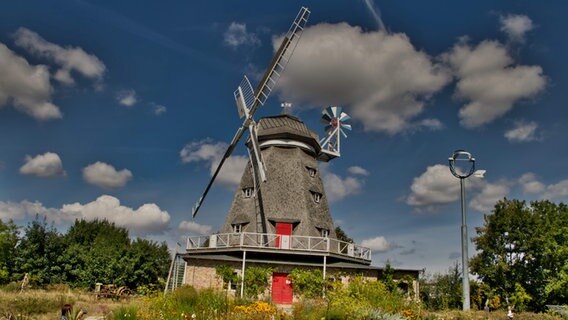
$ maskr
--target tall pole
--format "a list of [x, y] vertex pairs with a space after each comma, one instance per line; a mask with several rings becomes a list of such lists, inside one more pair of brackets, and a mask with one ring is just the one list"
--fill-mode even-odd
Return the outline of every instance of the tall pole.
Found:
[[[462, 261], [462, 311], [470, 311], [470, 297], [469, 274], [469, 270], [468, 261], [469, 257], [468, 252], [468, 237], [466, 217], [465, 198], [465, 179], [474, 174], [475, 168], [475, 158], [468, 152], [464, 150], [457, 150], [448, 158], [451, 173], [460, 180], [461, 198], [461, 214], [462, 218], [461, 231]], [[466, 166], [456, 170], [456, 161], [458, 161]]]
[[465, 178], [460, 178], [461, 196], [461, 213], [462, 217], [461, 234], [462, 256], [462, 269], [463, 305], [463, 311], [470, 311], [470, 291], [469, 278], [468, 255], [468, 235], [466, 218], [465, 197]]

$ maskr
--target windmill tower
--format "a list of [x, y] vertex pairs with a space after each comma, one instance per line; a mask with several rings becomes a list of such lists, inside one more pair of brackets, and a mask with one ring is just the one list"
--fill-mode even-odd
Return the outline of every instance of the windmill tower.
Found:
[[[322, 140], [299, 119], [286, 113], [259, 119], [258, 123], [253, 117], [258, 108], [265, 103], [292, 54], [298, 42], [310, 12], [302, 7], [258, 86], [254, 90], [246, 75], [234, 93], [237, 107], [243, 123], [237, 130], [229, 146], [201, 196], [193, 208], [192, 215], [196, 216], [226, 159], [230, 156], [244, 134], [248, 132], [246, 144], [250, 159], [245, 169], [224, 223], [218, 233], [205, 236], [188, 237], [185, 252], [178, 255], [176, 262], [185, 261], [185, 272], [182, 282], [198, 288], [223, 285], [215, 273], [215, 268], [220, 265], [231, 265], [237, 274], [241, 275], [240, 296], [243, 292], [246, 265], [271, 266], [275, 270], [271, 278], [271, 292], [273, 303], [292, 303], [293, 287], [287, 275], [294, 268], [322, 269], [324, 279], [328, 270], [359, 274], [377, 278], [379, 269], [371, 266], [371, 250], [355, 244], [341, 241], [337, 239], [317, 161], [327, 162], [340, 156], [341, 136], [346, 137], [345, 130], [352, 130], [348, 122], [349, 116], [338, 107], [328, 107], [322, 113], [322, 121], [325, 125], [326, 135]], [[171, 283], [180, 283], [170, 276], [166, 290]]]

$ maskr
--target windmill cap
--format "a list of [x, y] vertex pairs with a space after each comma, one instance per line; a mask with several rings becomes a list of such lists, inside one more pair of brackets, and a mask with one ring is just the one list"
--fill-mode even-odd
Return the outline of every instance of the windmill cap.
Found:
[[279, 115], [261, 118], [258, 124], [258, 138], [259, 142], [276, 139], [289, 140], [293, 140], [305, 143], [312, 147], [315, 150], [316, 154], [320, 152], [321, 148], [318, 135], [309, 129], [307, 127], [299, 118], [288, 114], [283, 114]]

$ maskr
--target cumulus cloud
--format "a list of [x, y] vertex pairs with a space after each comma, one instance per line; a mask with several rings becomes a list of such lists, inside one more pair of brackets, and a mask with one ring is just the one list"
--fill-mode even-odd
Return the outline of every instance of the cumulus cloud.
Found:
[[137, 102], [137, 98], [136, 93], [134, 90], [130, 89], [131, 90], [125, 90], [121, 91], [117, 94], [116, 98], [119, 103], [120, 104], [129, 107], [133, 106]]
[[94, 201], [84, 204], [77, 203], [65, 204], [60, 208], [46, 208], [39, 202], [21, 201], [23, 202], [6, 202], [0, 201], [0, 219], [5, 220], [11, 219], [16, 220], [22, 220], [37, 215], [46, 217], [48, 221], [52, 221], [57, 224], [64, 223], [70, 223], [77, 219], [82, 219], [90, 221], [97, 219], [105, 219], [129, 230], [135, 235], [156, 234], [164, 232], [168, 227], [170, 216], [167, 211], [161, 210], [155, 203], [144, 204], [136, 209], [121, 205], [119, 199], [108, 195], [104, 195], [99, 197]]
[[167, 110], [167, 108], [165, 106], [157, 104], [152, 104], [153, 106], [153, 111], [155, 115], [160, 115], [166, 112]]
[[[203, 140], [189, 143], [184, 146], [180, 152], [180, 157], [183, 163], [200, 162], [202, 161], [206, 163], [210, 166], [210, 173], [213, 175], [225, 152], [228, 146], [225, 142], [215, 142], [211, 139], [208, 138]], [[216, 182], [231, 188], [234, 188], [240, 184], [240, 181], [246, 165], [249, 159], [245, 156], [234, 155], [226, 159], [222, 168], [216, 180]]]
[[474, 47], [461, 40], [449, 53], [443, 55], [443, 59], [451, 66], [457, 78], [456, 95], [468, 102], [460, 109], [459, 114], [461, 124], [468, 128], [478, 127], [491, 122], [501, 117], [512, 109], [515, 103], [521, 99], [532, 98], [544, 89], [546, 82], [541, 66], [533, 66], [513, 65], [513, 60], [503, 45], [495, 41], [484, 41]]
[[348, 168], [348, 172], [352, 175], [343, 177], [331, 171], [329, 164], [320, 164], [320, 170], [328, 202], [336, 202], [343, 199], [348, 196], [360, 193], [365, 183], [364, 176], [369, 172], [361, 167], [355, 166]]
[[50, 177], [61, 176], [65, 174], [63, 167], [62, 162], [58, 154], [50, 152], [46, 152], [45, 154], [34, 156], [36, 157], [26, 156], [25, 159], [25, 163], [19, 170], [21, 174], [30, 175], [34, 175], [40, 177]]
[[515, 15], [512, 14], [500, 17], [501, 27], [501, 31], [505, 32], [511, 41], [523, 42], [526, 32], [531, 31], [534, 27], [533, 23], [531, 19], [525, 15]]
[[360, 175], [367, 176], [370, 174], [369, 171], [359, 166], [352, 166], [348, 168], [348, 172], [355, 175]]
[[179, 224], [178, 228], [179, 230], [196, 234], [201, 235], [207, 235], [211, 234], [212, 228], [211, 226], [207, 225], [202, 225], [192, 221], [183, 221]]
[[54, 78], [64, 84], [69, 85], [76, 84], [71, 74], [72, 71], [76, 72], [87, 78], [95, 81], [101, 83], [106, 68], [103, 62], [94, 55], [86, 53], [81, 47], [65, 47], [49, 42], [44, 39], [37, 33], [25, 28], [19, 28], [14, 34], [15, 44], [20, 47], [37, 56], [45, 58], [60, 66], [60, 69], [56, 71]]
[[224, 43], [232, 48], [236, 48], [240, 46], [253, 46], [260, 45], [260, 40], [255, 34], [251, 32], [247, 32], [246, 24], [242, 23], [232, 22], [224, 34]]
[[538, 181], [538, 180], [535, 174], [530, 172], [524, 174], [519, 178], [518, 182], [520, 185], [524, 193], [534, 194], [538, 194], [543, 192], [545, 190], [545, 186], [542, 182]]
[[[377, 131], [394, 134], [410, 129], [421, 123], [416, 118], [424, 111], [425, 105], [431, 96], [443, 88], [451, 79], [449, 72], [433, 62], [427, 54], [416, 49], [405, 34], [388, 34], [383, 31], [365, 32], [359, 27], [351, 26], [345, 23], [335, 24], [322, 23], [305, 29], [301, 42], [294, 54], [293, 63], [289, 64], [279, 83], [282, 99], [310, 105], [343, 105], [354, 119], [361, 122], [367, 131]], [[282, 39], [282, 37], [273, 40], [273, 44], [275, 51]], [[437, 123], [429, 122], [425, 125], [432, 124], [436, 127]]]
[[529, 123], [521, 122], [516, 122], [515, 127], [505, 132], [504, 136], [511, 142], [528, 142], [538, 140], [536, 133], [538, 126], [536, 122], [527, 122]]
[[432, 166], [427, 167], [426, 171], [419, 176], [414, 178], [411, 187], [411, 193], [406, 199], [406, 204], [417, 207], [424, 207], [441, 205], [456, 201], [459, 199], [460, 193], [460, 186], [458, 180], [451, 174], [447, 165], [436, 164]]
[[102, 188], [115, 188], [124, 187], [127, 183], [133, 176], [130, 170], [126, 169], [118, 171], [111, 165], [107, 164], [103, 162], [97, 161], [97, 162], [87, 166], [88, 167], [83, 168], [83, 177], [85, 181], [91, 184], [98, 186]]
[[0, 83], [0, 108], [10, 103], [19, 111], [23, 112], [41, 121], [62, 118], [62, 114], [58, 106], [54, 105], [51, 101], [52, 89], [49, 78], [49, 72], [47, 66], [42, 65], [32, 66], [23, 58], [17, 55], [2, 43], [0, 43]]
[[509, 193], [510, 189], [510, 183], [506, 181], [502, 181], [495, 183], [487, 183], [482, 187], [481, 192], [475, 195], [470, 202], [469, 205], [471, 208], [479, 212], [485, 213], [489, 213], [494, 207], [495, 203], [502, 199]]
[[568, 179], [565, 179], [555, 184], [549, 185], [546, 188], [546, 192], [542, 196], [546, 199], [551, 199], [564, 197], [568, 196]]
[[377, 236], [377, 237], [366, 239], [361, 242], [361, 246], [369, 248], [374, 251], [377, 252], [386, 252], [391, 250], [397, 247], [397, 246], [390, 242], [386, 240], [387, 239], [383, 236]]

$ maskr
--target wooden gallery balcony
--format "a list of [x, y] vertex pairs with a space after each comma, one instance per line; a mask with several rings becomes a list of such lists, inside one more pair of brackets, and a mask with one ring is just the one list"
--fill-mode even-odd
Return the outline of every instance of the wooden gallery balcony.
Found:
[[325, 256], [329, 255], [366, 264], [370, 264], [371, 260], [371, 250], [368, 248], [326, 237], [294, 236], [272, 234], [241, 232], [243, 233], [235, 233], [215, 234], [208, 236], [192, 236], [187, 238], [187, 244], [186, 249], [188, 254], [197, 253], [209, 253], [238, 250], [257, 251], [277, 253], [295, 254], [314, 255]]

